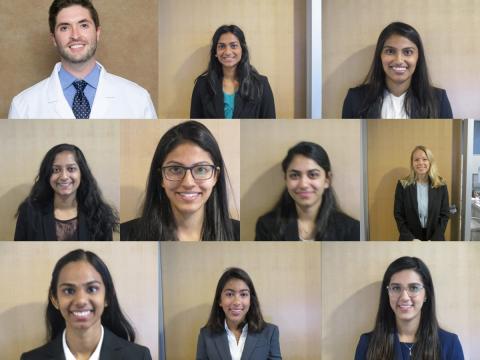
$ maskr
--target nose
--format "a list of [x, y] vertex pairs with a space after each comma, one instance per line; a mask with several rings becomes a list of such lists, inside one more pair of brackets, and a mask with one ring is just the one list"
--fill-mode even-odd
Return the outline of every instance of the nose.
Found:
[[62, 169], [61, 174], [60, 172], [60, 177], [61, 179], [65, 179], [68, 178], [68, 174], [67, 169]]
[[73, 25], [72, 27], [71, 34], [71, 38], [73, 39], [77, 39], [79, 35], [79, 30], [77, 26]]
[[233, 304], [234, 303], [235, 305], [239, 305], [240, 303], [240, 295], [236, 295], [234, 298]]
[[401, 51], [398, 51], [396, 55], [396, 61], [399, 62], [403, 62], [403, 55]]
[[307, 186], [308, 184], [308, 178], [305, 176], [301, 176], [299, 180], [299, 187], [301, 187], [302, 188]]
[[407, 288], [404, 288], [404, 290], [403, 288], [399, 298], [402, 299], [409, 299], [410, 297], [408, 293]]
[[87, 305], [87, 296], [86, 292], [82, 290], [77, 290], [79, 291], [76, 291], [74, 300], [75, 306], [79, 307], [83, 307]]
[[182, 184], [183, 186], [192, 187], [195, 185], [195, 179], [194, 179], [192, 174], [192, 170], [191, 169], [186, 171], [185, 176], [182, 181]]

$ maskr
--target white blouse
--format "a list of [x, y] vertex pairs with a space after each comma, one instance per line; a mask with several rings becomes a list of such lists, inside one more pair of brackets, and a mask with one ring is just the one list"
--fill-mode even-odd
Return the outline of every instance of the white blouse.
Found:
[[248, 332], [248, 324], [247, 324], [242, 328], [242, 332], [239, 340], [238, 343], [234, 334], [228, 327], [226, 321], [225, 322], [225, 330], [226, 330], [229, 347], [230, 352], [232, 360], [240, 360], [243, 352], [244, 347]]
[[404, 103], [406, 92], [399, 96], [398, 97], [389, 92], [390, 91], [385, 90], [384, 94], [382, 107], [381, 112], [381, 119], [407, 119], [409, 118], [405, 112]]
[[[64, 330], [62, 338], [63, 348], [63, 349], [65, 356], [65, 360], [76, 360], [75, 356], [73, 355], [68, 347], [66, 340], [66, 330]], [[89, 360], [100, 360], [100, 351], [102, 346], [104, 334], [104, 330], [102, 325], [101, 327], [101, 335], [100, 340], [95, 350], [90, 357]]]

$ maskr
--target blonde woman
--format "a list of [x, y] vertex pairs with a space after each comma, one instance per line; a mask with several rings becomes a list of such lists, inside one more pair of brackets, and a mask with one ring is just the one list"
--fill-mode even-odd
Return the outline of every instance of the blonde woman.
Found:
[[420, 145], [414, 148], [411, 154], [410, 173], [407, 177], [398, 181], [395, 193], [394, 214], [398, 229], [400, 233], [399, 240], [445, 240], [444, 234], [449, 218], [449, 211], [448, 192], [446, 184], [444, 180], [439, 174], [432, 152], [424, 146]]

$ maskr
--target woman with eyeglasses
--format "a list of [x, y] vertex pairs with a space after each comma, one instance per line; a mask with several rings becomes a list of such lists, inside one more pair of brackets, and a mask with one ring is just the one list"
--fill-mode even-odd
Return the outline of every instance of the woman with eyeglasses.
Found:
[[412, 26], [401, 22], [393, 22], [383, 29], [377, 41], [372, 64], [364, 82], [360, 86], [349, 89], [343, 105], [342, 118], [394, 118], [398, 119], [413, 118], [453, 118], [452, 110], [445, 90], [433, 86], [430, 81], [424, 49], [420, 35]]
[[200, 331], [197, 344], [196, 360], [221, 360], [225, 359], [240, 360], [267, 360], [282, 359], [280, 348], [278, 327], [265, 321], [262, 315], [258, 298], [253, 282], [247, 272], [239, 268], [229, 268], [223, 273], [218, 282], [208, 321], [206, 325]]
[[196, 78], [192, 95], [190, 115], [190, 119], [209, 118], [276, 118], [274, 99], [267, 77], [260, 75], [250, 63], [248, 49], [243, 31], [237, 25], [222, 25], [215, 32], [213, 36], [210, 51], [210, 59], [207, 70]]
[[384, 275], [380, 291], [380, 301], [375, 324], [373, 331], [362, 335], [356, 348], [355, 360], [407, 360], [411, 359], [426, 360], [464, 360], [463, 351], [457, 335], [446, 331], [439, 327], [435, 310], [435, 296], [432, 278], [426, 265], [418, 258], [405, 256], [393, 261], [388, 267]]
[[148, 348], [134, 343], [136, 335], [132, 325], [121, 310], [112, 278], [108, 268], [104, 262], [93, 252], [77, 249], [68, 253], [58, 260], [53, 270], [48, 295], [46, 313], [46, 322], [48, 343], [38, 348], [22, 354], [21, 360], [72, 359], [114, 359], [151, 360], [150, 352]]
[[187, 121], [173, 127], [162, 136], [153, 157], [148, 177], [145, 197], [140, 218], [121, 224], [121, 240], [198, 241], [239, 240], [240, 222], [230, 218], [228, 205], [227, 184], [229, 184], [226, 168], [217, 142], [207, 127], [196, 121]]
[[410, 172], [408, 176], [398, 181], [395, 192], [394, 211], [395, 218], [400, 235], [398, 240], [445, 240], [444, 234], [449, 218], [449, 209], [448, 190], [445, 180], [439, 175], [435, 160], [432, 152], [424, 146], [419, 145], [412, 150], [410, 158]]
[[337, 203], [332, 184], [332, 176], [330, 160], [325, 149], [316, 143], [308, 142], [301, 142], [290, 148], [282, 163], [282, 168], [284, 175], [285, 187], [277, 203], [272, 210], [258, 219], [256, 226], [256, 232], [255, 241], [308, 241], [312, 240], [333, 241], [345, 241], [360, 240], [360, 226], [359, 221], [352, 218], [341, 211]]

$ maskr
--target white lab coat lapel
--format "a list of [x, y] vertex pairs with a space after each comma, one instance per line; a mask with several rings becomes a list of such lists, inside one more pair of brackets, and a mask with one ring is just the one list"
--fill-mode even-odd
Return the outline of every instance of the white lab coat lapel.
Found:
[[69, 119], [75, 119], [73, 112], [64, 95], [59, 78], [58, 73], [60, 69], [61, 64], [59, 61], [55, 66], [51, 75], [49, 79], [47, 87], [48, 105], [51, 108], [52, 112], [58, 115], [58, 118]]
[[110, 118], [110, 116], [106, 116], [110, 113], [110, 109], [116, 97], [115, 90], [112, 86], [111, 82], [107, 81], [108, 74], [105, 69], [101, 64], [97, 62], [97, 63], [101, 68], [99, 80], [94, 100], [91, 109], [90, 118], [100, 119], [105, 118]]

